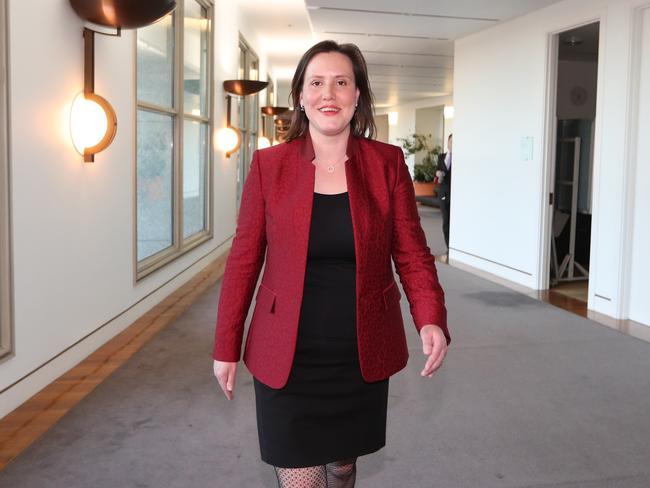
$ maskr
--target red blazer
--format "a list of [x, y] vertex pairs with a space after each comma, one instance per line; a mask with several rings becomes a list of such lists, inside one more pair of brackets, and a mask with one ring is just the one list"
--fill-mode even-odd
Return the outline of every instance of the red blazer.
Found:
[[[314, 149], [308, 134], [291, 142], [255, 151], [248, 176], [244, 185], [236, 232], [226, 266], [219, 299], [213, 356], [218, 361], [239, 362], [245, 321], [266, 252], [266, 261], [244, 350], [244, 362], [255, 378], [273, 388], [281, 388], [286, 384], [293, 363], [304, 283], [315, 178]], [[449, 343], [443, 292], [438, 280], [434, 259], [427, 244], [416, 207], [413, 184], [401, 149], [381, 142], [349, 136], [345, 166], [356, 256], [356, 305], [358, 352], [362, 377], [369, 382], [382, 380], [402, 369], [407, 364], [408, 352], [400, 304], [401, 295], [394, 278], [390, 257], [394, 260], [418, 332], [425, 324], [436, 324], [442, 328]]]

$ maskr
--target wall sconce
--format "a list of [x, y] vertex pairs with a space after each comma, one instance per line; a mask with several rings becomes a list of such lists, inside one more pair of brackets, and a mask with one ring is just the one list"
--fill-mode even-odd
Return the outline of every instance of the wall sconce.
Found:
[[242, 80], [225, 80], [223, 83], [224, 90], [229, 94], [226, 95], [227, 105], [227, 123], [226, 127], [220, 130], [217, 135], [217, 144], [220, 149], [226, 153], [228, 159], [232, 154], [238, 150], [241, 144], [241, 135], [237, 129], [231, 126], [231, 95], [244, 96], [254, 94], [267, 87], [269, 83], [263, 81], [240, 79]]
[[394, 126], [397, 125], [398, 121], [398, 112], [389, 112], [388, 115], [388, 122], [390, 126]]
[[[287, 107], [264, 106], [260, 109], [263, 117], [268, 116], [272, 117], [286, 112], [290, 109]], [[267, 136], [265, 132], [266, 124], [263, 123], [262, 128], [262, 136], [258, 140], [258, 148], [266, 148], [271, 146], [271, 142]]]
[[258, 138], [258, 142], [257, 145], [258, 149], [264, 149], [270, 147], [271, 147], [271, 141], [264, 135], [263, 135]]
[[290, 107], [263, 106], [265, 107], [261, 107], [261, 113], [264, 115], [269, 116], [273, 116], [282, 114], [288, 111]]
[[145, 2], [125, 2], [121, 0], [70, 0], [70, 4], [79, 17], [86, 21], [104, 26], [116, 28], [118, 32], [111, 34], [97, 31], [84, 27], [83, 33], [84, 45], [84, 90], [76, 96], [72, 104], [70, 116], [70, 133], [74, 147], [84, 158], [84, 162], [93, 162], [95, 154], [109, 146], [115, 137], [117, 129], [117, 118], [114, 110], [108, 101], [94, 92], [94, 33], [120, 37], [122, 28], [139, 28], [150, 24], [165, 16], [176, 7], [176, 0], [149, 0]]
[[455, 111], [454, 106], [444, 106], [443, 112], [445, 120], [446, 119], [450, 119], [454, 118], [454, 115]]
[[231, 126], [231, 95], [226, 95], [227, 105], [227, 125], [218, 132], [217, 137], [217, 144], [219, 148], [226, 153], [226, 157], [229, 158], [231, 154], [237, 151], [241, 144], [241, 135], [239, 131]]
[[287, 110], [278, 116], [274, 121], [276, 134], [277, 134], [280, 141], [283, 141], [290, 127], [293, 113], [293, 110]]
[[[83, 31], [84, 45], [84, 90], [76, 96], [72, 104], [70, 118], [70, 131], [74, 147], [84, 158], [84, 162], [94, 162], [94, 155], [109, 146], [113, 140], [117, 129], [117, 118], [114, 110], [108, 101], [94, 92], [94, 32], [85, 27]], [[116, 36], [120, 35], [119, 27]]]

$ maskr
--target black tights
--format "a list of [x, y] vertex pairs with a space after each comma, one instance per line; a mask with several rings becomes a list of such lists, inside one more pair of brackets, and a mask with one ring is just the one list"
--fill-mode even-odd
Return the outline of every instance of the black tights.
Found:
[[351, 458], [318, 466], [299, 468], [288, 468], [274, 467], [278, 481], [279, 488], [354, 488], [356, 477], [356, 458]]

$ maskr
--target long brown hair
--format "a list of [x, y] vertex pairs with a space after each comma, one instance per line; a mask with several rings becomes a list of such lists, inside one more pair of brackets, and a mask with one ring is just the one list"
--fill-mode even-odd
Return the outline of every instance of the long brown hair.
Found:
[[300, 110], [300, 97], [304, 80], [306, 68], [310, 62], [318, 53], [337, 52], [348, 57], [352, 63], [356, 86], [360, 92], [357, 108], [350, 123], [352, 134], [358, 137], [374, 138], [376, 133], [376, 127], [374, 119], [374, 96], [370, 87], [366, 62], [359, 48], [353, 43], [339, 44], [332, 40], [325, 40], [316, 44], [304, 53], [298, 64], [292, 80], [290, 96], [293, 102], [294, 109], [289, 130], [285, 138], [286, 142], [302, 136], [308, 128], [309, 122], [304, 111]]

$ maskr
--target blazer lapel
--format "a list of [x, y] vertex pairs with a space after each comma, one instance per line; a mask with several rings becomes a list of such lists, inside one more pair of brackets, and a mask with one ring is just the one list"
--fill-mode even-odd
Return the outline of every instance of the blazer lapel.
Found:
[[364, 274], [359, 272], [365, 268], [367, 233], [369, 226], [368, 196], [366, 186], [365, 169], [365, 165], [359, 149], [359, 144], [357, 140], [351, 136], [348, 145], [348, 153], [349, 159], [345, 164], [346, 176], [353, 228], [355, 244], [355, 250], [357, 269], [357, 290], [360, 286], [360, 280]]
[[314, 159], [313, 152], [313, 147], [311, 147], [311, 157], [309, 153], [309, 149], [303, 141], [298, 155], [292, 163], [293, 169], [293, 188], [294, 186], [293, 216], [295, 243], [297, 253], [296, 257], [302, 259], [297, 262], [305, 263], [307, 254], [311, 220], [315, 179], [315, 166], [310, 162]]

